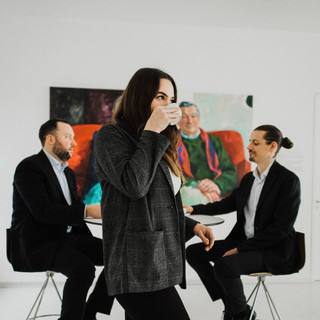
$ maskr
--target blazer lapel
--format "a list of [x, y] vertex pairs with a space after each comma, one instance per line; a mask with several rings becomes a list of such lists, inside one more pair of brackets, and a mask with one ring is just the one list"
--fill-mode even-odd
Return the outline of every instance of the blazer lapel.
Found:
[[241, 197], [242, 201], [242, 203], [240, 207], [243, 208], [246, 204], [251, 191], [252, 186], [254, 181], [254, 177], [251, 171], [251, 175], [248, 177], [248, 181], [246, 182], [243, 196]]
[[46, 155], [43, 151], [39, 151], [41, 152], [38, 154], [44, 166], [45, 172], [50, 176], [50, 180], [53, 181], [59, 192], [60, 192], [65, 200], [64, 195], [62, 190], [58, 179], [55, 173], [49, 160]]
[[65, 170], [64, 170], [67, 181], [69, 188], [71, 196], [72, 203], [75, 203], [79, 197], [77, 191], [76, 181], [74, 179], [74, 175], [70, 172], [72, 172], [70, 168], [68, 167], [66, 167]]
[[272, 188], [273, 184], [276, 179], [278, 168], [279, 166], [277, 162], [275, 161], [271, 167], [269, 172], [266, 178], [266, 180], [262, 189], [260, 197], [257, 206], [257, 210], [255, 211], [258, 211], [264, 200], [268, 194], [270, 189]]
[[160, 163], [159, 164], [164, 173], [165, 176], [171, 188], [172, 192], [174, 192], [174, 189], [171, 176], [169, 170], [170, 170], [166, 162], [164, 161], [166, 160], [161, 159]]

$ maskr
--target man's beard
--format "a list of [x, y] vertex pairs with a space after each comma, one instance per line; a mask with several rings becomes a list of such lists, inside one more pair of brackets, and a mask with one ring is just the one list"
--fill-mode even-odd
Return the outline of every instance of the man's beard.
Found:
[[254, 155], [255, 155], [252, 151], [250, 152], [249, 153], [249, 161], [255, 162], [255, 160], [253, 159], [255, 159]]
[[57, 142], [53, 147], [53, 153], [62, 161], [66, 161], [70, 159], [71, 157], [70, 153], [65, 149], [62, 148], [60, 144], [60, 143]]

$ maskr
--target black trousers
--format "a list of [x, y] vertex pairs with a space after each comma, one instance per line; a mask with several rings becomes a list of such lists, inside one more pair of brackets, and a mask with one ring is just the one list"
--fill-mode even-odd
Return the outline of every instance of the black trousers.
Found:
[[52, 265], [50, 269], [63, 274], [68, 278], [64, 286], [63, 293], [63, 297], [60, 320], [80, 320], [84, 319], [85, 312], [92, 316], [99, 312], [109, 314], [113, 303], [114, 298], [108, 296], [104, 272], [102, 271], [90, 296], [86, 304], [86, 299], [88, 291], [95, 277], [95, 265], [99, 266], [103, 265], [102, 240], [89, 235], [77, 234], [67, 234], [67, 240], [60, 245], [54, 257]]
[[153, 292], [141, 293], [132, 293], [117, 295], [116, 298], [125, 311], [125, 320], [190, 320], [186, 310], [180, 297], [174, 287], [170, 287], [163, 290]]
[[[261, 252], [257, 250], [244, 252], [224, 257], [222, 257], [225, 252], [237, 247], [239, 240], [228, 239], [215, 241], [213, 248], [209, 252], [205, 251], [203, 243], [191, 245], [187, 248], [186, 253], [187, 260], [190, 265], [198, 274], [213, 301], [222, 299], [225, 306], [225, 311], [227, 314], [234, 315], [245, 310], [247, 306], [242, 283], [240, 275], [264, 271], [268, 271], [263, 261]], [[213, 267], [210, 262], [215, 262]]]

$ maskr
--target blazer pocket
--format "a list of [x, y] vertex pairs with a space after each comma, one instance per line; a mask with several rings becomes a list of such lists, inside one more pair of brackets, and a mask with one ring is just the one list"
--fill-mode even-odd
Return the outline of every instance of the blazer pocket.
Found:
[[165, 285], [168, 281], [167, 267], [164, 240], [164, 231], [156, 231], [154, 232], [128, 232], [127, 237], [127, 266], [129, 286], [131, 290], [149, 290], [153, 291], [156, 287]]

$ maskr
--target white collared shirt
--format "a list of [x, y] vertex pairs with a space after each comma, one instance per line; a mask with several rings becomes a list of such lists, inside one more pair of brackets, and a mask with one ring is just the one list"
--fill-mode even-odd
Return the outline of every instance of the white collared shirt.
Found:
[[63, 192], [63, 194], [68, 204], [71, 205], [72, 203], [71, 195], [66, 177], [64, 171], [64, 169], [68, 166], [68, 162], [60, 162], [51, 155], [45, 150], [43, 148], [43, 150], [51, 164], [56, 175], [60, 185]]
[[181, 185], [181, 178], [176, 176], [171, 170], [169, 167], [169, 170], [171, 177], [172, 182], [174, 190], [174, 195], [176, 195], [180, 189]]
[[254, 237], [254, 223], [256, 212], [257, 206], [261, 193], [263, 187], [267, 176], [272, 165], [274, 161], [272, 161], [269, 165], [263, 172], [260, 177], [257, 168], [253, 171], [254, 181], [246, 204], [244, 208], [245, 220], [244, 228], [245, 232], [246, 235], [248, 239]]

